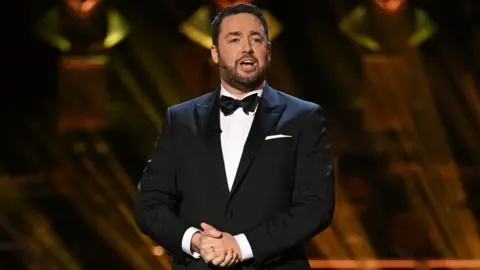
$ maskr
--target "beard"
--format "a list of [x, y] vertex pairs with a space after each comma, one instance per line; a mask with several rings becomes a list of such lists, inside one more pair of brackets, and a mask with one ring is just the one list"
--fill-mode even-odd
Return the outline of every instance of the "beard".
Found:
[[265, 65], [260, 68], [260, 67], [253, 73], [246, 76], [242, 76], [237, 72], [237, 68], [239, 64], [239, 61], [234, 64], [236, 65], [232, 67], [225, 64], [223, 60], [219, 54], [219, 63], [220, 77], [228, 84], [232, 87], [239, 90], [243, 91], [248, 92], [255, 90], [264, 82], [269, 66], [268, 56], [265, 57]]

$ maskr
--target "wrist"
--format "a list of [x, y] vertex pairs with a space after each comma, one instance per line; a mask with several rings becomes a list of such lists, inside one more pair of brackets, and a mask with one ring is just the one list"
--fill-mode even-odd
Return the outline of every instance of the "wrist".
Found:
[[190, 248], [192, 252], [195, 252], [200, 253], [198, 246], [199, 246], [198, 244], [200, 236], [200, 232], [195, 232], [197, 233], [194, 233], [191, 239], [191, 243]]
[[235, 238], [234, 236], [234, 250], [238, 255], [238, 259], [239, 261], [243, 261], [242, 251], [240, 245], [236, 239]]

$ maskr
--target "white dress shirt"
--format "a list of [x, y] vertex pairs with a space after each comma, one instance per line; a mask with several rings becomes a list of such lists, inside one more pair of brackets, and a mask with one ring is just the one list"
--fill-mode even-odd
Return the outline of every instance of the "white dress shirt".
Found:
[[[232, 114], [226, 117], [220, 110], [220, 126], [222, 131], [221, 136], [221, 143], [227, 179], [228, 187], [231, 190], [243, 151], [244, 146], [252, 124], [256, 110], [252, 113], [246, 114], [241, 107]], [[191, 226], [184, 234], [182, 240], [182, 248], [184, 252], [198, 259], [201, 255], [196, 252], [192, 253], [190, 248], [193, 235], [201, 230]], [[243, 260], [245, 260], [253, 258], [253, 252], [247, 238], [244, 234], [240, 234], [234, 236], [241, 250]], [[236, 98], [222, 86], [221, 88], [220, 95], [222, 95], [234, 98]], [[264, 90], [256, 90], [249, 93], [247, 96], [255, 94], [261, 95]]]

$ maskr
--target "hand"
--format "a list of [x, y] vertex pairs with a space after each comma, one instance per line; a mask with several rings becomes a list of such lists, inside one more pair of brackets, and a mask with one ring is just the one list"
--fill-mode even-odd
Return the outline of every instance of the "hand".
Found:
[[192, 246], [194, 251], [199, 252], [206, 263], [210, 262], [216, 266], [225, 267], [230, 267], [237, 263], [241, 258], [241, 250], [235, 238], [230, 234], [225, 232], [221, 232], [206, 223], [202, 223], [201, 226], [204, 232], [195, 234], [192, 239]]
[[[202, 232], [196, 232], [192, 237], [191, 242], [191, 246], [190, 248], [192, 252], [201, 253], [201, 244], [203, 240], [204, 237], [210, 237], [217, 238], [221, 238], [222, 236], [221, 232], [212, 230], [208, 233]], [[200, 225], [204, 226], [203, 223]]]

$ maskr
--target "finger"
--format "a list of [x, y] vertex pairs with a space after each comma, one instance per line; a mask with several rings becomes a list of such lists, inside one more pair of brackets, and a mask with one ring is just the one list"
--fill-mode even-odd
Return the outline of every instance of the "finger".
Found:
[[207, 257], [209, 253], [209, 251], [208, 253], [205, 249], [201, 248], [199, 249], [200, 253], [200, 256], [203, 257], [201, 258], [205, 260]]
[[218, 254], [218, 256], [212, 260], [212, 264], [214, 265], [218, 265], [225, 261], [227, 251], [223, 251], [222, 253]]
[[217, 256], [215, 248], [211, 246], [206, 246], [201, 248], [201, 255], [203, 259], [204, 259], [206, 263], [210, 262], [211, 260]]
[[204, 248], [206, 249], [202, 249], [202, 253], [200, 254], [203, 254], [202, 257], [207, 264], [211, 261], [216, 257], [216, 255], [213, 249], [209, 248]]
[[225, 257], [223, 262], [220, 263], [220, 266], [223, 267], [224, 267], [230, 264], [232, 260], [233, 256], [233, 251], [232, 249], [228, 249]]
[[233, 254], [232, 258], [230, 262], [227, 266], [227, 267], [231, 267], [237, 264], [238, 262], [238, 257], [239, 257], [237, 253], [235, 252], [233, 252]]
[[223, 234], [219, 231], [213, 228], [214, 229], [209, 229], [204, 231], [204, 234], [207, 236], [215, 238], [220, 238], [222, 235]]
[[204, 222], [202, 222], [201, 224], [201, 228], [205, 231], [206, 230], [212, 229], [216, 229], [214, 227]]
[[206, 232], [207, 232], [209, 236], [217, 238], [221, 237], [222, 234], [221, 231], [218, 230], [212, 226], [206, 223], [201, 223], [201, 226], [205, 233]]
[[221, 237], [221, 232], [212, 226], [202, 221], [201, 226], [205, 233], [206, 232], [207, 232], [209, 236], [219, 238], [217, 237]]

